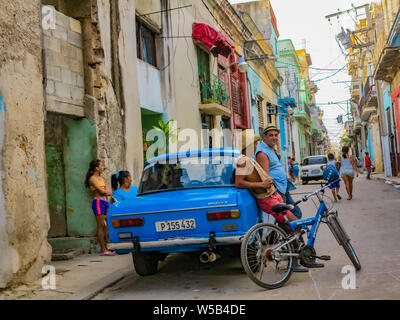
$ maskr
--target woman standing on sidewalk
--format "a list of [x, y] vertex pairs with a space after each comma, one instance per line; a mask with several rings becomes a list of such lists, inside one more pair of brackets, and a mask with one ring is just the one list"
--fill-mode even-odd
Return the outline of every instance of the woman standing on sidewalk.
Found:
[[96, 159], [91, 161], [89, 167], [86, 177], [85, 182], [85, 186], [90, 189], [93, 193], [94, 198], [92, 204], [92, 209], [94, 213], [96, 219], [97, 225], [97, 236], [99, 244], [101, 248], [101, 256], [115, 256], [116, 254], [107, 250], [105, 237], [107, 228], [106, 217], [109, 205], [107, 197], [112, 195], [111, 191], [107, 187], [105, 180], [101, 175], [104, 171], [104, 166], [101, 160]]
[[349, 147], [345, 146], [342, 149], [342, 154], [343, 155], [339, 156], [338, 162], [340, 163], [341, 171], [341, 175], [343, 180], [345, 184], [346, 190], [348, 194], [348, 199], [346, 200], [352, 200], [353, 188], [353, 183], [355, 172], [358, 178], [358, 173], [355, 159], [354, 158], [350, 153], [349, 155]]

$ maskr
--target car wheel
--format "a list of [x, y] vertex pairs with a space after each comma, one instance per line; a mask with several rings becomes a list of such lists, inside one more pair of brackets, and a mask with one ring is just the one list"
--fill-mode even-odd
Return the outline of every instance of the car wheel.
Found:
[[308, 184], [308, 180], [303, 179], [302, 182], [303, 186], [304, 185]]
[[158, 269], [159, 254], [157, 253], [132, 253], [134, 267], [137, 274], [141, 276], [148, 276], [157, 273]]

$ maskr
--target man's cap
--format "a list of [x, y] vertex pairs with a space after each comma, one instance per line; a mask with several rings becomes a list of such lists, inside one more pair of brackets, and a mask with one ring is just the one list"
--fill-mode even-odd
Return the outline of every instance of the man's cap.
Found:
[[266, 134], [270, 131], [274, 131], [273, 130], [278, 132], [279, 134], [280, 132], [280, 131], [277, 127], [273, 125], [271, 125], [267, 126], [264, 130], [263, 133]]
[[258, 136], [255, 136], [255, 134], [253, 130], [251, 129], [245, 129], [247, 130], [243, 130], [240, 134], [241, 140], [241, 150], [243, 150], [245, 149], [252, 144], [261, 140], [262, 139]]

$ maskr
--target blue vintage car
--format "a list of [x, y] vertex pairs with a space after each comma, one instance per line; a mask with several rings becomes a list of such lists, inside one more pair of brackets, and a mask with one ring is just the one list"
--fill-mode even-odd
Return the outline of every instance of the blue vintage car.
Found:
[[164, 259], [169, 253], [182, 252], [199, 252], [201, 262], [214, 261], [220, 246], [238, 246], [247, 230], [260, 221], [261, 216], [256, 201], [248, 190], [234, 188], [235, 159], [240, 155], [236, 149], [225, 148], [223, 149], [211, 149], [170, 154], [159, 156], [145, 163], [137, 197], [133, 199], [112, 204], [107, 217], [110, 241], [109, 249], [114, 250], [119, 254], [132, 253], [136, 272], [144, 276], [156, 273], [159, 261]]

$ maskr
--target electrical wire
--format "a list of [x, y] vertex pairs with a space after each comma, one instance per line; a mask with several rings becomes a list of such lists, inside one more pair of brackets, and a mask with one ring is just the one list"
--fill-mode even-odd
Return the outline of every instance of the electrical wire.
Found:
[[284, 64], [294, 66], [299, 66], [301, 68], [311, 69], [314, 70], [331, 71], [333, 72], [338, 71], [342, 71], [343, 69], [344, 68], [337, 69], [339, 68], [331, 69], [323, 68], [319, 68], [307, 66], [297, 65], [289, 63], [288, 63], [281, 61], [276, 62], [279, 64]]
[[330, 78], [338, 74], [339, 72], [344, 70], [347, 66], [347, 64], [342, 67], [344, 68], [342, 68], [333, 74], [321, 79], [313, 80], [315, 82], [320, 82]]
[[[328, 67], [338, 60], [338, 57], [339, 59], [342, 55], [342, 53], [340, 53], [336, 58], [327, 64], [324, 68], [324, 69]], [[317, 76], [321, 74], [322, 72], [323, 74], [322, 70], [321, 72], [317, 73], [314, 75], [310, 76], [311, 80], [312, 79]]]

